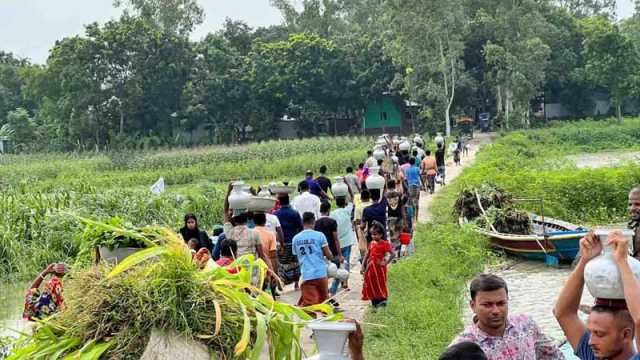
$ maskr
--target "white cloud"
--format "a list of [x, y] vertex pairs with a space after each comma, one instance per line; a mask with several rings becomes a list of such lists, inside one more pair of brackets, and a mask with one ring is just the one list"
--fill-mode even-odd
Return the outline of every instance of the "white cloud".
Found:
[[[38, 63], [44, 63], [50, 50], [56, 41], [68, 36], [84, 34], [84, 25], [95, 21], [103, 23], [120, 15], [120, 10], [112, 8], [112, 0], [0, 0], [0, 50], [12, 52], [21, 57], [27, 57]], [[269, 5], [269, 0], [199, 0], [206, 13], [206, 18], [204, 23], [194, 31], [193, 38], [198, 40], [209, 32], [220, 28], [226, 17], [247, 22], [252, 27], [264, 26], [280, 23], [282, 19], [279, 12]]]

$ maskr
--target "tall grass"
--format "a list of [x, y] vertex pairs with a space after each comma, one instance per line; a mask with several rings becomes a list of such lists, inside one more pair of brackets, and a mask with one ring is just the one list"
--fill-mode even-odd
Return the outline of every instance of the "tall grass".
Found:
[[[160, 224], [176, 228], [180, 226], [184, 213], [191, 212], [198, 214], [201, 228], [209, 230], [212, 225], [221, 221], [223, 197], [227, 182], [240, 179], [255, 183], [266, 183], [270, 181], [301, 180], [306, 169], [317, 169], [322, 165], [328, 165], [330, 173], [342, 173], [347, 166], [354, 166], [364, 158], [371, 139], [356, 137], [339, 137], [267, 142], [233, 147], [211, 147], [155, 152], [109, 154], [105, 155], [71, 154], [0, 155], [0, 270], [4, 275], [25, 277], [39, 270], [48, 263], [56, 261], [74, 261], [80, 252], [79, 237], [82, 229], [75, 219], [63, 213], [71, 213], [104, 221], [113, 216], [119, 216], [136, 225]], [[160, 196], [152, 195], [148, 189], [160, 176], [164, 177], [169, 190]]]

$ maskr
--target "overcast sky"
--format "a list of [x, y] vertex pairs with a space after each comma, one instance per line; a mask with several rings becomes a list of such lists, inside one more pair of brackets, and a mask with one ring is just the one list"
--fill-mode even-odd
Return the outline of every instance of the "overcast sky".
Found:
[[[21, 57], [27, 57], [38, 63], [44, 63], [51, 48], [58, 39], [84, 33], [84, 25], [96, 21], [102, 23], [112, 18], [117, 18], [120, 12], [112, 7], [112, 0], [0, 0], [0, 50], [12, 52]], [[250, 26], [255, 27], [281, 23], [282, 18], [278, 11], [269, 5], [269, 0], [198, 0], [205, 10], [206, 16], [204, 24], [197, 28], [192, 37], [197, 40], [209, 32], [220, 28], [226, 17], [247, 22]], [[632, 0], [618, 0], [618, 17], [626, 17], [631, 15], [633, 11]]]

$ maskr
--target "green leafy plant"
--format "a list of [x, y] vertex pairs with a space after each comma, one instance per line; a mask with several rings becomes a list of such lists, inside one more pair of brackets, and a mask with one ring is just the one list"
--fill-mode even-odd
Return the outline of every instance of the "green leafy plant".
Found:
[[[37, 325], [32, 335], [25, 335], [12, 352], [9, 359], [16, 360], [74, 355], [90, 346], [95, 346], [90, 353], [97, 354], [99, 349], [104, 359], [137, 359], [142, 355], [153, 328], [170, 330], [206, 345], [210, 351], [222, 358], [258, 359], [263, 349], [267, 344], [271, 359], [301, 359], [300, 331], [306, 322], [312, 320], [311, 313], [321, 313], [326, 320], [338, 320], [342, 316], [333, 314], [332, 306], [322, 305], [300, 308], [275, 301], [270, 295], [261, 289], [268, 269], [265, 263], [249, 255], [237, 259], [231, 266], [240, 270], [232, 275], [224, 267], [201, 271], [192, 260], [190, 252], [178, 234], [169, 229], [160, 227], [149, 227], [145, 229], [132, 229], [136, 234], [154, 234], [162, 245], [148, 243], [148, 248], [130, 256], [113, 268], [106, 265], [96, 268], [75, 269], [65, 280], [65, 309]], [[129, 234], [132, 230], [103, 223], [102, 227], [117, 233]]]

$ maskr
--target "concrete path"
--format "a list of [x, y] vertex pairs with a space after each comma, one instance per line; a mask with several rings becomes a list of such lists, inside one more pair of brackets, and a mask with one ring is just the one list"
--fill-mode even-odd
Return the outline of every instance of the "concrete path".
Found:
[[[446, 163], [446, 183], [449, 183], [454, 180], [457, 176], [461, 174], [464, 168], [474, 163], [477, 152], [482, 146], [491, 142], [495, 137], [495, 133], [480, 133], [474, 135], [474, 138], [469, 141], [470, 149], [468, 155], [461, 157], [461, 165], [457, 166], [454, 164], [453, 159], [448, 159]], [[431, 218], [430, 208], [433, 198], [445, 187], [438, 185], [436, 185], [435, 193], [430, 195], [428, 192], [421, 192], [419, 206], [418, 223], [425, 223], [429, 222]]]
[[[335, 298], [339, 303], [344, 312], [345, 317], [352, 318], [360, 322], [364, 320], [364, 316], [369, 305], [369, 302], [361, 300], [363, 277], [360, 273], [361, 266], [358, 261], [358, 252], [355, 246], [350, 260], [351, 264], [351, 268], [348, 291], [339, 291]], [[469, 142], [470, 146], [470, 150], [468, 155], [461, 158], [461, 166], [456, 166], [451, 159], [447, 163], [447, 184], [459, 175], [465, 167], [470, 165], [474, 162], [476, 153], [482, 145], [490, 143], [495, 136], [494, 132], [486, 134], [476, 134], [474, 138]], [[421, 224], [429, 221], [431, 216], [429, 212], [429, 207], [434, 196], [438, 194], [443, 187], [438, 185], [434, 194], [430, 195], [425, 192], [421, 192], [420, 205], [420, 211], [418, 220]], [[300, 292], [293, 289], [293, 285], [290, 285], [285, 288], [279, 300], [291, 304], [296, 304], [300, 296]], [[303, 348], [307, 356], [313, 352], [314, 344], [310, 336], [311, 332], [305, 329], [302, 334]]]

